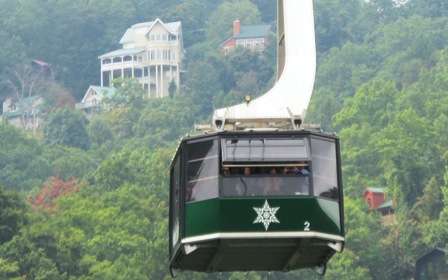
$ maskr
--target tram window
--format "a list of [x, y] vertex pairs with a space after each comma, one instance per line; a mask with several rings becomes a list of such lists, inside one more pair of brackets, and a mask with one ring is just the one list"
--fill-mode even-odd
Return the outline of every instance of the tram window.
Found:
[[189, 143], [187, 145], [187, 174], [186, 197], [187, 202], [192, 201], [199, 201], [216, 197], [218, 196], [218, 169], [219, 165], [218, 160], [218, 140], [208, 140], [206, 141], [200, 141]]
[[243, 139], [236, 138], [234, 139], [222, 139], [222, 152], [223, 162], [247, 162], [251, 161], [266, 162], [276, 162], [308, 159], [307, 138], [299, 139]]
[[[308, 172], [306, 168], [307, 163], [285, 166], [254, 166], [249, 168], [237, 167], [222, 167], [227, 171], [222, 173], [222, 181], [220, 194], [224, 197], [253, 196], [284, 196], [307, 195], [310, 193], [309, 188], [309, 183]], [[251, 172], [244, 172], [247, 168]]]
[[325, 140], [316, 138], [311, 138], [312, 164], [312, 169], [313, 183], [314, 195], [320, 196], [337, 200], [339, 191], [338, 190], [337, 170], [336, 151], [336, 145], [334, 141]]
[[175, 159], [173, 167], [171, 171], [171, 206], [172, 208], [170, 213], [171, 217], [172, 224], [170, 225], [171, 229], [171, 237], [173, 249], [178, 243], [180, 234], [179, 221], [179, 214], [180, 200], [179, 202], [180, 194], [180, 158], [179, 153], [176, 159]]

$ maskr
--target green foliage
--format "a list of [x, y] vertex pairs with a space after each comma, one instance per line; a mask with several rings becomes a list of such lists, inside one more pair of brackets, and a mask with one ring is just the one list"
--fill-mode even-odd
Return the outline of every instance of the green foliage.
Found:
[[26, 221], [25, 214], [27, 209], [25, 204], [21, 196], [17, 193], [13, 191], [9, 191], [4, 189], [4, 187], [0, 185], [0, 246], [4, 243], [12, 239], [14, 235], [16, 235], [20, 229]]
[[335, 255], [332, 260], [329, 266], [328, 271], [325, 276], [325, 279], [337, 280], [340, 279], [352, 280], [363, 279], [374, 279], [369, 274], [369, 270], [363, 266], [359, 266], [360, 257], [354, 254], [354, 252], [346, 248], [343, 253]]
[[112, 85], [116, 89], [111, 97], [104, 97], [104, 102], [112, 106], [122, 108], [130, 108], [134, 111], [141, 109], [144, 104], [145, 91], [140, 84], [136, 78], [131, 78], [127, 79], [121, 78], [117, 78], [112, 81]]
[[44, 129], [44, 143], [51, 145], [62, 145], [71, 147], [75, 147], [86, 150], [88, 149], [90, 144], [86, 128], [87, 122], [86, 118], [79, 112], [73, 110], [66, 106], [65, 109], [56, 109], [49, 117], [46, 125]]
[[43, 149], [42, 144], [35, 139], [29, 138], [16, 128], [0, 123], [0, 184], [8, 188], [25, 189], [29, 189], [33, 187], [36, 179], [40, 184], [47, 174], [44, 165], [38, 166], [34, 166], [37, 160], [36, 158], [41, 154]]
[[214, 48], [218, 48], [220, 44], [232, 36], [233, 32], [233, 21], [237, 19], [244, 25], [254, 25], [261, 24], [261, 20], [260, 13], [257, 6], [253, 4], [248, 0], [240, 0], [238, 1], [226, 1], [219, 6], [210, 16], [208, 21], [209, 27], [206, 33], [208, 43]]
[[[260, 54], [243, 49], [223, 55], [218, 52], [218, 46], [232, 35], [232, 22], [237, 18], [244, 24], [274, 23], [276, 1], [257, 0], [231, 1], [218, 0], [152, 1], [53, 1], [42, 3], [26, 0], [20, 2], [0, 0], [0, 39], [3, 43], [0, 54], [0, 71], [10, 69], [10, 63], [31, 58], [50, 62], [57, 84], [46, 85], [46, 105], [55, 106], [61, 100], [70, 103], [69, 93], [79, 100], [88, 84], [98, 84], [98, 55], [117, 48], [116, 44], [126, 28], [133, 24], [161, 18], [164, 22], [181, 20], [188, 60], [187, 89], [170, 89], [171, 98], [146, 100], [145, 93], [134, 79], [115, 80], [116, 94], [109, 102], [115, 107], [89, 123], [83, 118], [66, 109], [55, 111], [48, 119], [43, 141], [0, 123], [0, 184], [7, 189], [31, 190], [28, 195], [35, 198], [41, 190], [51, 190], [45, 182], [57, 175], [60, 191], [75, 176], [84, 186], [76, 192], [58, 192], [50, 201], [52, 212], [29, 210], [17, 193], [0, 188], [0, 279], [169, 279], [167, 253], [168, 240], [167, 227], [169, 166], [177, 139], [191, 130], [193, 124], [208, 118], [213, 109], [239, 103], [245, 94], [260, 95], [273, 84], [276, 54], [275, 36], [271, 35], [267, 50]], [[394, 6], [392, 1], [344, 1], [314, 0], [319, 62], [314, 93], [306, 122], [319, 122], [325, 130], [337, 130], [341, 140], [345, 199], [346, 242], [345, 251], [331, 258], [325, 279], [408, 279], [412, 277], [415, 259], [429, 248], [448, 246], [448, 195], [446, 167], [448, 163], [448, 72], [446, 3], [439, 0], [422, 1], [412, 0], [402, 6]], [[378, 212], [370, 212], [359, 197], [366, 187], [385, 187], [387, 196], [395, 202], [395, 221], [384, 225]], [[183, 273], [178, 279], [318, 279], [310, 270], [301, 270], [289, 273], [225, 273], [221, 274]], [[0, 89], [2, 98], [9, 94], [2, 83]]]
[[420, 14], [425, 17], [430, 17], [434, 18], [439, 17], [444, 17], [448, 15], [448, 6], [446, 2], [442, 0], [428, 0], [426, 1], [410, 0], [408, 4], [405, 6], [407, 13], [414, 14]]
[[133, 125], [133, 129], [137, 138], [145, 140], [145, 145], [152, 150], [161, 147], [169, 146], [172, 142], [178, 140], [180, 137], [185, 135], [193, 126], [194, 122], [198, 120], [197, 112], [198, 108], [194, 106], [189, 96], [182, 93], [171, 98], [157, 99], [150, 100], [141, 112], [140, 117]]
[[110, 127], [106, 120], [102, 117], [98, 117], [98, 118], [93, 119], [89, 124], [87, 128], [88, 135], [92, 145], [96, 144], [97, 145], [102, 145], [111, 142], [113, 142], [114, 138]]
[[349, 2], [340, 0], [338, 1], [316, 0], [314, 2], [316, 29], [316, 35], [317, 47], [319, 52], [326, 52], [334, 47], [340, 47], [347, 41], [359, 41], [363, 36], [371, 27], [372, 21], [367, 20], [365, 3], [362, 1], [351, 1]]
[[189, 65], [189, 69], [190, 73], [187, 79], [187, 86], [188, 90], [187, 94], [191, 96], [192, 103], [196, 107], [195, 109], [199, 114], [200, 117], [206, 117], [212, 113], [213, 105], [213, 96], [218, 93], [222, 91], [218, 78], [219, 78], [218, 71], [211, 65], [207, 63], [198, 61]]

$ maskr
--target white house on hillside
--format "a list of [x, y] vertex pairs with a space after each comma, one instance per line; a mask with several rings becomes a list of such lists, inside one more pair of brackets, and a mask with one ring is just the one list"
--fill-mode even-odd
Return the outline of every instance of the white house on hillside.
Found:
[[111, 86], [111, 80], [121, 77], [128, 78], [134, 77], [140, 82], [148, 94], [148, 98], [164, 97], [168, 96], [170, 83], [174, 82], [179, 90], [181, 78], [182, 60], [185, 54], [183, 42], [181, 22], [163, 23], [159, 18], [154, 21], [135, 24], [125, 32], [120, 42], [124, 48], [99, 56], [101, 63], [101, 87]]
[[76, 104], [75, 108], [83, 111], [85, 115], [89, 118], [102, 109], [107, 109], [107, 104], [103, 102], [105, 97], [112, 97], [115, 91], [115, 88], [95, 86], [90, 86], [86, 92], [81, 102]]

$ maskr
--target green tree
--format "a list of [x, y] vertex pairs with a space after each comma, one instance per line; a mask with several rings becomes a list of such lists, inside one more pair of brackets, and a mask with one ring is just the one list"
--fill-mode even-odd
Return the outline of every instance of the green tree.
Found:
[[86, 85], [98, 83], [98, 69], [99, 63], [97, 58], [100, 54], [114, 49], [120, 37], [129, 25], [134, 23], [135, 9], [130, 1], [120, 1], [114, 0], [107, 3], [100, 1], [72, 1], [62, 0], [58, 2], [38, 4], [29, 0], [24, 0], [5, 19], [7, 30], [9, 34], [19, 34], [24, 43], [28, 47], [27, 52], [28, 56], [37, 59], [51, 63], [53, 72], [58, 81], [62, 83], [78, 100], [85, 91]]
[[193, 128], [194, 120], [197, 119], [197, 111], [190, 98], [184, 94], [180, 94], [173, 97], [175, 98], [154, 99], [150, 100], [146, 106], [141, 112], [140, 118], [134, 125], [133, 129], [137, 137], [145, 140], [145, 146], [151, 149], [161, 148], [171, 145], [171, 143], [187, 133]]
[[417, 197], [421, 195], [423, 190], [423, 186], [430, 180], [430, 174], [437, 169], [437, 162], [431, 159], [437, 158], [437, 150], [433, 141], [433, 131], [428, 129], [430, 125], [429, 121], [425, 118], [418, 118], [416, 112], [411, 109], [407, 109], [399, 113], [393, 123], [386, 127], [383, 131], [383, 138], [377, 142], [378, 149], [383, 159], [384, 174], [387, 179], [387, 183], [390, 189], [393, 193], [393, 197], [397, 202], [400, 207], [411, 207], [416, 201]]
[[213, 107], [213, 100], [214, 96], [222, 91], [218, 78], [219, 76], [217, 70], [212, 66], [206, 63], [199, 61], [189, 65], [189, 75], [187, 79], [188, 94], [191, 96], [192, 103], [197, 109], [198, 115], [201, 117], [207, 117], [212, 111]]
[[227, 1], [221, 4], [215, 12], [211, 14], [208, 20], [209, 27], [206, 33], [208, 44], [214, 48], [218, 48], [220, 44], [232, 36], [233, 32], [233, 23], [237, 18], [244, 25], [254, 25], [261, 24], [261, 17], [257, 6], [253, 4], [248, 0], [240, 0], [238, 1], [233, 1], [229, 2]]
[[101, 145], [109, 142], [113, 142], [114, 141], [114, 137], [110, 128], [109, 125], [105, 119], [104, 115], [95, 118], [90, 122], [87, 128], [88, 133], [91, 144]]
[[380, 187], [385, 183], [384, 172], [384, 167], [381, 163], [383, 159], [382, 155], [378, 146], [378, 141], [384, 137], [383, 129], [390, 122], [395, 120], [395, 104], [398, 93], [398, 91], [393, 83], [379, 80], [375, 80], [363, 85], [355, 95], [353, 99], [347, 99], [342, 110], [334, 116], [334, 124], [337, 128], [341, 128], [340, 134], [342, 150], [344, 181], [346, 185], [346, 194], [350, 196], [358, 196], [367, 187], [375, 186]]
[[446, 2], [442, 0], [428, 0], [423, 2], [416, 0], [410, 0], [404, 7], [408, 14], [419, 14], [425, 17], [432, 18], [443, 17], [448, 15], [448, 6]]
[[44, 128], [44, 143], [51, 145], [63, 145], [71, 147], [75, 147], [86, 150], [88, 149], [90, 144], [88, 134], [86, 129], [87, 119], [79, 112], [73, 110], [68, 107], [64, 109], [57, 109], [51, 113]]
[[98, 168], [93, 175], [94, 182], [98, 189], [104, 192], [116, 189], [125, 184], [136, 184], [144, 186], [148, 182], [148, 178], [151, 171], [151, 167], [148, 163], [151, 153], [145, 148], [126, 147], [117, 153], [111, 154]]
[[13, 191], [7, 191], [4, 187], [0, 185], [0, 245], [11, 240], [19, 231], [21, 227], [25, 224], [26, 220], [25, 214], [27, 209], [25, 204], [21, 196], [17, 192]]
[[443, 196], [443, 209], [440, 213], [438, 219], [432, 220], [425, 224], [424, 229], [423, 240], [426, 245], [430, 248], [438, 247], [439, 246], [443, 246], [447, 247], [448, 241], [448, 172], [446, 172], [444, 178], [445, 183], [441, 188]]
[[137, 122], [140, 117], [140, 114], [142, 110], [147, 103], [147, 99], [145, 98], [147, 94], [138, 81], [134, 78], [127, 79], [120, 78], [112, 80], [116, 89], [113, 95], [104, 99], [104, 102], [113, 108], [103, 116], [113, 134], [116, 138], [123, 139], [134, 136], [135, 131], [133, 129], [133, 125]]
[[[37, 160], [38, 156], [42, 153], [43, 149], [42, 144], [35, 139], [28, 137], [21, 131], [14, 127], [0, 123], [0, 146], [2, 147], [0, 150], [0, 184], [7, 188], [24, 189], [29, 189], [34, 186], [29, 184], [33, 177], [34, 178], [45, 179], [46, 172], [39, 174], [37, 174], [37, 170], [31, 170], [30, 168]], [[43, 181], [39, 181], [40, 184]]]
[[348, 41], [356, 42], [362, 40], [365, 33], [372, 29], [376, 21], [372, 21], [373, 17], [368, 15], [365, 2], [361, 1], [351, 1], [349, 2], [341, 0], [337, 1], [317, 0], [314, 3], [314, 11], [316, 39], [318, 52], [324, 53], [334, 47], [340, 47]]

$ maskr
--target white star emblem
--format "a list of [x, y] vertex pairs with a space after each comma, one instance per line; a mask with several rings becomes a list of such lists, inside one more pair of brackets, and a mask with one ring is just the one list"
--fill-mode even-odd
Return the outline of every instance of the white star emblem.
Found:
[[273, 207], [271, 208], [266, 200], [262, 208], [253, 207], [253, 209], [257, 212], [258, 216], [257, 217], [253, 223], [263, 223], [264, 226], [267, 232], [270, 223], [280, 223], [280, 221], [275, 217], [275, 213], [279, 210], [280, 207]]

